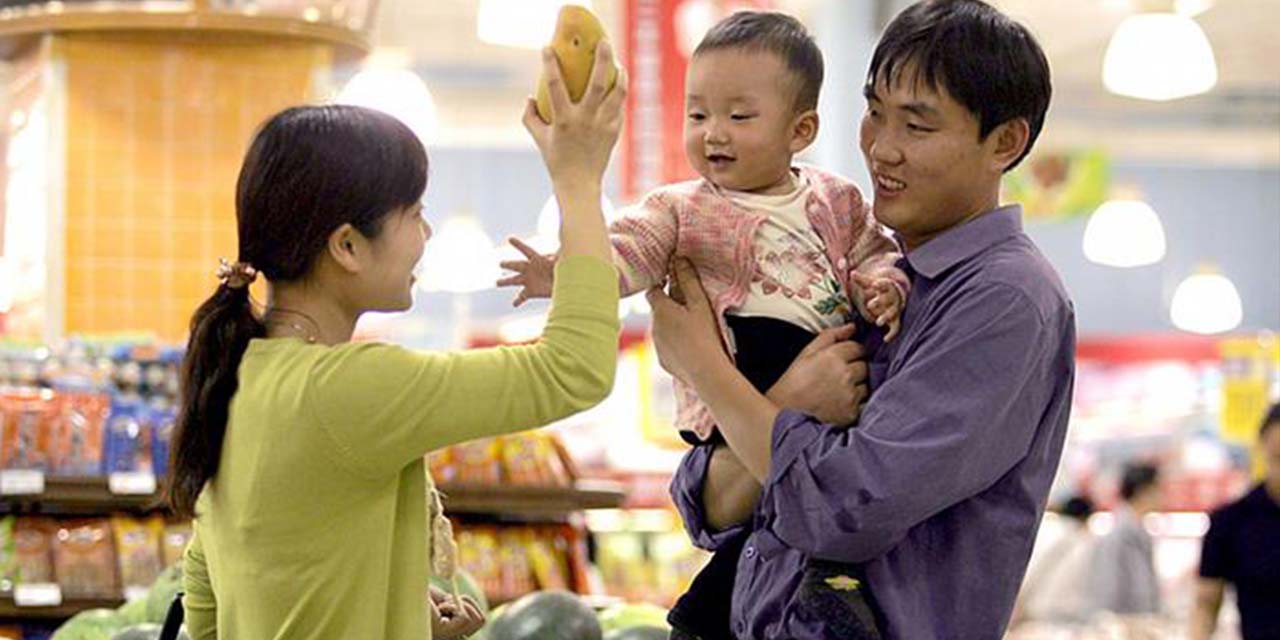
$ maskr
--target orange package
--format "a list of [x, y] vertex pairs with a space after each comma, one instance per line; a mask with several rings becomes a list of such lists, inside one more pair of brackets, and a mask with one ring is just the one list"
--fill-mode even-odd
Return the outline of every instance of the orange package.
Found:
[[117, 579], [116, 563], [110, 523], [103, 519], [64, 521], [58, 529], [54, 543], [54, 565], [58, 583], [61, 587], [65, 598], [113, 598], [120, 594]]
[[0, 468], [43, 471], [52, 471], [51, 439], [57, 412], [54, 393], [45, 390], [38, 393], [21, 393], [0, 395]]
[[161, 546], [164, 535], [164, 522], [158, 515], [143, 520], [118, 516], [111, 519], [111, 527], [114, 533], [115, 544], [121, 585], [126, 589], [135, 588], [147, 589], [155, 582], [162, 568]]
[[15, 583], [20, 584], [50, 583], [54, 582], [54, 570], [52, 550], [53, 538], [58, 525], [46, 518], [20, 518], [14, 528], [14, 546], [17, 565]]
[[528, 528], [524, 537], [528, 560], [540, 590], [571, 590], [566, 556], [563, 550], [556, 548], [554, 534], [551, 530], [532, 528]]
[[104, 394], [84, 393], [67, 393], [60, 396], [60, 408], [54, 429], [52, 450], [55, 473], [65, 476], [88, 476], [101, 474], [104, 436], [104, 428], [110, 412], [110, 397]]
[[463, 527], [458, 529], [457, 540], [459, 552], [459, 566], [476, 580], [489, 599], [498, 599], [502, 594], [502, 585], [498, 549], [498, 541], [496, 530], [491, 527]]
[[522, 538], [526, 534], [520, 528], [506, 527], [499, 534], [499, 562], [501, 578], [501, 595], [507, 598], [518, 596], [534, 591], [536, 587], [532, 570]]
[[454, 472], [451, 477], [446, 477], [442, 482], [470, 485], [497, 485], [502, 482], [500, 456], [501, 439], [482, 440], [456, 445], [452, 451]]

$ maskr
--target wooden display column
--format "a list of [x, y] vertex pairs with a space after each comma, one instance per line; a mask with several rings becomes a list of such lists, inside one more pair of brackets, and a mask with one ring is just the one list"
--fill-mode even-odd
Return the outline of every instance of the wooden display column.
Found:
[[188, 13], [59, 14], [0, 21], [0, 32], [12, 70], [9, 107], [0, 122], [8, 124], [9, 156], [4, 218], [12, 219], [3, 227], [31, 237], [27, 243], [7, 242], [6, 265], [21, 283], [5, 325], [9, 337], [48, 341], [75, 335], [149, 334], [170, 342], [184, 340], [190, 315], [215, 287], [213, 273], [219, 257], [237, 257], [234, 197], [237, 174], [250, 137], [263, 120], [283, 108], [325, 97], [334, 61], [363, 54], [363, 35], [343, 28], [283, 18], [207, 13], [198, 5]]

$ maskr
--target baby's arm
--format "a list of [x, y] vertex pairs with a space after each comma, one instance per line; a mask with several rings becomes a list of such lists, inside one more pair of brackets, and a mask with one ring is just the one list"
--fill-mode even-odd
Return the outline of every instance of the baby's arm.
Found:
[[[651, 194], [641, 203], [628, 209], [621, 218], [612, 224], [609, 231], [615, 266], [619, 272], [621, 297], [625, 297], [657, 285], [665, 280], [675, 249], [677, 234], [677, 219], [673, 207], [659, 194]], [[515, 307], [530, 299], [550, 297], [554, 280], [555, 254], [544, 255], [517, 239], [513, 238], [509, 242], [524, 255], [524, 259], [501, 262], [500, 267], [515, 273], [498, 281], [498, 286], [520, 286], [521, 290], [513, 301]]]

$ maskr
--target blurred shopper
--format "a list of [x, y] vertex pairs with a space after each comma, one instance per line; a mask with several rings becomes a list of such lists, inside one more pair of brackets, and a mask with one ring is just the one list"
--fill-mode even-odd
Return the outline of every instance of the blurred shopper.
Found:
[[1272, 407], [1261, 428], [1260, 441], [1267, 468], [1265, 480], [1242, 498], [1212, 513], [1210, 527], [1204, 539], [1199, 581], [1190, 637], [1194, 640], [1208, 640], [1214, 632], [1226, 584], [1231, 583], [1235, 587], [1243, 640], [1280, 639], [1280, 403]]
[[1113, 530], [1098, 541], [1093, 557], [1089, 577], [1089, 589], [1093, 611], [1108, 611], [1120, 614], [1146, 614], [1159, 612], [1161, 607], [1159, 585], [1154, 562], [1153, 540], [1143, 527], [1143, 518], [1158, 509], [1161, 501], [1157, 467], [1145, 464], [1127, 466], [1122, 476], [1121, 495], [1123, 503], [1114, 510], [1115, 522]]
[[1083, 622], [1089, 615], [1090, 605], [1088, 578], [1091, 558], [1097, 541], [1086, 524], [1094, 511], [1094, 505], [1087, 497], [1075, 496], [1063, 503], [1057, 511], [1060, 532], [1055, 539], [1046, 541], [1044, 548], [1038, 547], [1033, 554], [1014, 614], [1014, 625], [1024, 622], [1041, 621], [1060, 623]]

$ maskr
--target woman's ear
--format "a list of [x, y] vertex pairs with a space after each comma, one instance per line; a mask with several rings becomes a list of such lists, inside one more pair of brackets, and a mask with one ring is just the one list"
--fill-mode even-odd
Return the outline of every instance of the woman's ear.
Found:
[[336, 264], [349, 273], [357, 273], [362, 270], [364, 259], [367, 252], [367, 243], [364, 237], [350, 223], [345, 223], [330, 234], [327, 245], [329, 254]]

